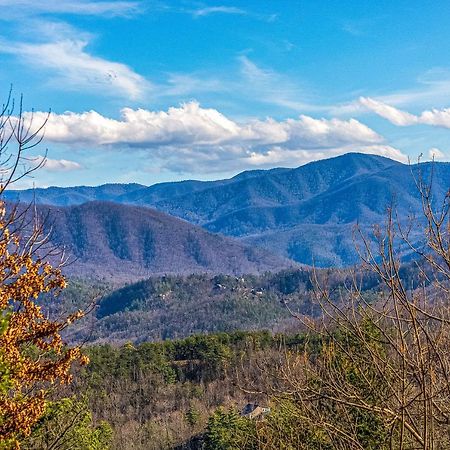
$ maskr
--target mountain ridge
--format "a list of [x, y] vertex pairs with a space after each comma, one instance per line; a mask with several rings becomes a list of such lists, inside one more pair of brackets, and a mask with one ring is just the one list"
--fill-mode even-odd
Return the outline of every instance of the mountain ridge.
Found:
[[[162, 182], [147, 186], [137, 183], [107, 183], [96, 186], [83, 185], [66, 187], [52, 186], [45, 188], [37, 188], [16, 190], [12, 189], [5, 192], [5, 198], [10, 201], [30, 202], [34, 200], [38, 203], [56, 206], [67, 206], [67, 202], [63, 199], [61, 204], [61, 194], [77, 191], [95, 194], [90, 196], [85, 200], [80, 197], [80, 201], [75, 200], [70, 205], [80, 204], [87, 201], [103, 200], [107, 200], [103, 194], [105, 190], [121, 188], [131, 194], [144, 190], [157, 190], [187, 186], [192, 186], [194, 191], [199, 190], [204, 190], [213, 186], [220, 186], [244, 180], [263, 176], [288, 172], [344, 158], [348, 158], [357, 155], [382, 160], [389, 161], [389, 164], [403, 164], [382, 156], [357, 153], [348, 153], [336, 157], [310, 162], [301, 166], [292, 168], [284, 168], [280, 167], [268, 169], [263, 169], [247, 170], [239, 173], [230, 178], [211, 181], [190, 180], [184, 180], [172, 182]], [[126, 202], [126, 198], [127, 192], [121, 192], [114, 197], [111, 201]], [[54, 194], [58, 194], [57, 196], [53, 198]]]
[[[414, 178], [422, 174], [427, 181], [433, 171], [433, 192], [436, 198], [442, 198], [450, 187], [450, 163], [437, 162], [408, 165], [381, 156], [356, 153], [350, 153], [333, 158], [315, 161], [293, 169], [280, 168], [242, 172], [230, 179], [213, 181], [188, 180], [179, 182], [160, 183], [149, 187], [138, 185], [99, 187], [99, 196], [111, 198], [113, 192], [121, 193], [111, 200], [118, 203], [154, 208], [213, 232], [237, 238], [250, 245], [261, 246], [278, 255], [304, 264], [333, 265], [347, 265], [356, 263], [358, 259], [352, 238], [352, 226], [358, 222], [364, 230], [375, 224], [383, 222], [388, 207], [395, 203], [401, 218], [420, 214], [421, 205]], [[53, 191], [30, 191], [22, 191], [23, 196], [35, 194], [37, 202], [56, 201], [66, 204], [74, 199], [80, 199], [70, 191], [78, 192], [76, 188], [65, 188], [66, 195], [53, 196]], [[17, 191], [6, 194], [11, 198], [18, 195]], [[86, 192], [92, 197], [95, 189]], [[314, 260], [313, 255], [322, 255]]]

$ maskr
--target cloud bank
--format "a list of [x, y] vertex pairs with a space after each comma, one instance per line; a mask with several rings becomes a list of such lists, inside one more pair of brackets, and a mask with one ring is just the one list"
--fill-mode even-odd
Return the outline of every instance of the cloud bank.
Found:
[[[280, 121], [271, 118], [236, 122], [215, 109], [203, 108], [195, 101], [163, 111], [123, 108], [119, 119], [106, 117], [94, 111], [79, 113], [69, 112], [50, 115], [45, 131], [46, 141], [79, 147], [127, 149], [133, 149], [145, 152], [153, 162], [157, 159], [159, 166], [179, 172], [194, 170], [211, 170], [222, 172], [250, 167], [267, 167], [275, 165], [296, 165], [313, 160], [329, 157], [351, 151], [375, 153], [403, 161], [407, 158], [398, 150], [385, 144], [383, 137], [357, 120], [315, 118], [305, 115]], [[33, 119], [37, 124], [46, 117], [46, 113], [36, 112]]]
[[[46, 139], [56, 142], [102, 145], [125, 145], [143, 147], [151, 147], [165, 145], [229, 145], [234, 144], [263, 145], [283, 144], [285, 148], [330, 148], [344, 145], [381, 143], [384, 139], [370, 128], [355, 119], [346, 120], [334, 119], [317, 119], [301, 114], [298, 119], [288, 119], [280, 122], [270, 118], [263, 120], [253, 120], [242, 123], [237, 123], [214, 109], [203, 108], [196, 102], [190, 102], [177, 107], [172, 107], [165, 111], [151, 111], [144, 109], [125, 108], [121, 110], [121, 118], [117, 120], [106, 117], [94, 111], [79, 113], [67, 112], [63, 114], [51, 114], [46, 129]], [[45, 118], [46, 114], [38, 112], [34, 114], [37, 120]]]

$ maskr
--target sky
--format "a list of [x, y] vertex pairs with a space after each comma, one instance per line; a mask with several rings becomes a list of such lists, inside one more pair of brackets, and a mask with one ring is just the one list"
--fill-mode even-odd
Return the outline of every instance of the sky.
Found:
[[354, 151], [381, 155], [405, 162], [423, 158], [450, 161], [450, 3], [446, 1], [286, 0], [177, 1], [165, 0], [54, 0], [0, 0], [0, 93], [5, 101], [11, 84], [15, 100], [14, 118], [18, 111], [18, 99], [23, 95], [24, 118], [35, 127], [47, 119], [43, 143], [29, 151], [29, 164], [37, 164], [47, 154], [45, 165], [20, 183], [17, 188], [101, 184], [111, 182], [135, 182], [148, 185], [163, 181], [228, 178], [244, 170], [278, 167], [292, 167]]

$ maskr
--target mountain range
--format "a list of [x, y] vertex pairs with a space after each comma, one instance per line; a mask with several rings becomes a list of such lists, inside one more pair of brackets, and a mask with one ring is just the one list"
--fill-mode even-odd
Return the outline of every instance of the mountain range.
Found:
[[[291, 259], [300, 263], [322, 266], [342, 266], [355, 263], [357, 259], [351, 230], [357, 222], [364, 231], [374, 224], [383, 222], [388, 207], [393, 204], [402, 219], [420, 214], [421, 203], [415, 182], [420, 175], [427, 181], [431, 179], [434, 198], [439, 199], [444, 197], [450, 186], [450, 163], [437, 162], [408, 165], [380, 156], [352, 153], [338, 157], [314, 162], [292, 169], [281, 168], [268, 170], [246, 171], [230, 179], [214, 181], [197, 181], [193, 180], [156, 184], [148, 187], [136, 184], [112, 184], [95, 187], [52, 188], [6, 192], [6, 198], [11, 201], [31, 202], [34, 198], [37, 203], [70, 208], [92, 201], [108, 201], [114, 203], [117, 212], [123, 208], [123, 217], [143, 210], [130, 208], [130, 204], [148, 210], [152, 208], [183, 220], [211, 232], [230, 236], [253, 248], [262, 247], [281, 257]], [[99, 208], [94, 207], [92, 214]]]

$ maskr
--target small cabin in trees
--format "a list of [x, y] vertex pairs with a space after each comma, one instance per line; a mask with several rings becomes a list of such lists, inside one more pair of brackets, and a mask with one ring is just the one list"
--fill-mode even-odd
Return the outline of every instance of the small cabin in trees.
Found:
[[270, 408], [268, 407], [263, 407], [259, 405], [256, 403], [249, 403], [242, 409], [241, 414], [241, 416], [246, 417], [253, 420], [259, 420], [263, 419], [266, 415], [270, 413]]

